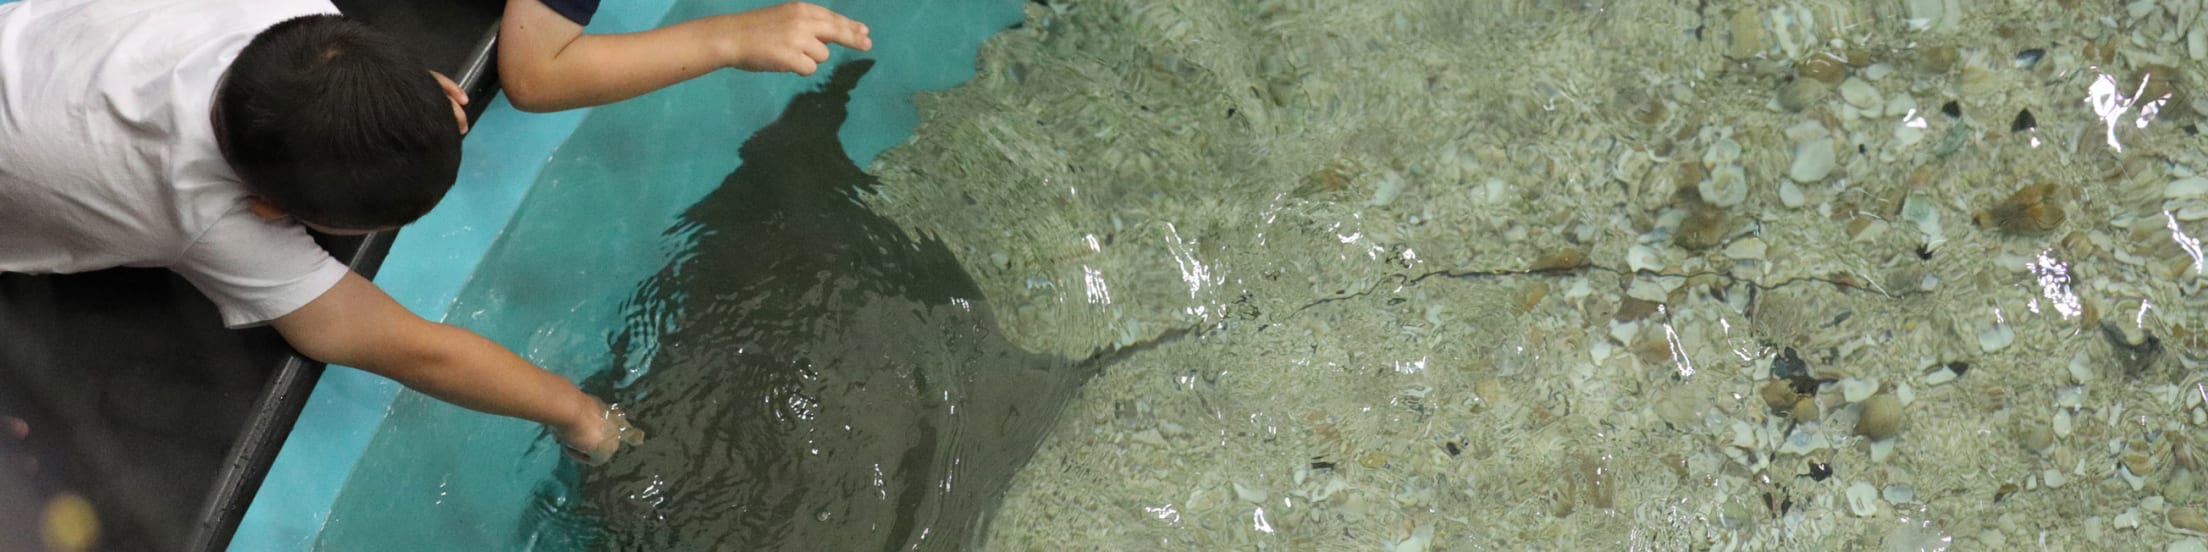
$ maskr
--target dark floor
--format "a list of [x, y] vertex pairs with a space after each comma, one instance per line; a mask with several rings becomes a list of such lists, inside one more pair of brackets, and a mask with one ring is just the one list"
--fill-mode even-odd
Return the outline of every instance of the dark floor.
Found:
[[224, 331], [213, 306], [182, 280], [163, 270], [133, 269], [54, 277], [0, 275], [0, 384], [0, 412], [27, 420], [34, 431], [25, 445], [39, 459], [38, 479], [42, 492], [70, 489], [91, 499], [100, 515], [107, 550], [166, 550], [185, 541], [222, 462], [266, 380], [288, 351], [271, 329]]
[[[100, 550], [151, 551], [222, 549], [302, 401], [319, 368], [295, 363], [279, 337], [270, 329], [224, 330], [213, 306], [179, 277], [159, 269], [117, 269], [76, 275], [0, 274], [0, 415], [22, 418], [32, 426], [31, 437], [22, 443], [0, 433], [0, 552], [40, 547], [27, 530], [35, 525], [39, 502], [66, 490], [91, 500], [100, 524]], [[456, 77], [498, 17], [500, 0], [337, 1], [347, 13], [398, 33], [434, 67]], [[390, 237], [381, 234], [367, 239], [324, 240], [324, 247], [370, 275]], [[494, 75], [487, 75], [468, 91], [471, 97], [487, 101], [496, 92]], [[477, 101], [469, 108], [471, 120], [490, 102]], [[35, 472], [22, 464], [34, 458]]]

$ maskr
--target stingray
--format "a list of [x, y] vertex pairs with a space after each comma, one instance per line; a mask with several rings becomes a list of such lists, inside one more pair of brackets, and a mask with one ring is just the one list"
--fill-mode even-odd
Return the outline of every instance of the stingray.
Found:
[[837, 135], [851, 91], [874, 62], [859, 59], [838, 67], [822, 88], [795, 96], [780, 117], [740, 146], [741, 164], [718, 188], [685, 212], [669, 234], [688, 246], [629, 299], [628, 326], [612, 338], [618, 366], [588, 380], [585, 386], [622, 405], [651, 438], [596, 468], [564, 465], [553, 482], [539, 487], [540, 503], [559, 523], [526, 526], [540, 546], [559, 541], [594, 550], [932, 550], [972, 548], [1019, 467], [1031, 457], [1067, 400], [1099, 367], [1133, 350], [1123, 347], [1078, 360], [1032, 353], [1004, 340], [987, 300], [944, 242], [911, 232], [867, 209], [860, 199], [880, 185], [847, 157]]

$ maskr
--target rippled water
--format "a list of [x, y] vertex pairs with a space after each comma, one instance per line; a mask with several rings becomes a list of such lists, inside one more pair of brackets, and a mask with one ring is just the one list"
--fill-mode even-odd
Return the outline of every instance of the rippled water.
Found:
[[[799, 101], [785, 120], [792, 147], [743, 151], [745, 163], [673, 233], [685, 253], [636, 293], [617, 371], [592, 383], [633, 406], [656, 438], [608, 468], [567, 472], [539, 492], [538, 542], [616, 549], [969, 547], [1008, 550], [1287, 549], [1931, 549], [2033, 545], [2056, 549], [2188, 547], [2208, 532], [2208, 447], [2208, 281], [2197, 236], [2208, 213], [2208, 147], [2198, 135], [2208, 6], [2195, 0], [2110, 3], [1961, 0], [1696, 2], [1567, 0], [1310, 2], [1057, 0], [1027, 4], [1025, 24], [991, 40], [972, 84], [924, 98], [921, 129], [863, 172], [832, 152], [824, 112]], [[1076, 361], [1116, 345], [1142, 345], [1101, 360]]]
[[741, 166], [670, 231], [685, 253], [643, 286], [632, 301], [629, 329], [615, 338], [617, 361], [625, 370], [601, 375], [593, 385], [627, 407], [652, 438], [606, 465], [566, 474], [541, 499], [575, 509], [560, 523], [583, 534], [560, 536], [603, 550], [933, 550], [967, 548], [994, 509], [1014, 470], [1027, 459], [1075, 386], [1092, 374], [1095, 366], [1027, 352], [999, 338], [990, 305], [939, 240], [914, 237], [859, 205], [857, 195], [874, 192], [875, 181], [849, 162], [837, 138], [849, 92], [874, 62], [844, 63], [823, 90], [799, 95], [780, 118], [746, 142]]
[[[2193, 547], [2208, 524], [2199, 484], [2208, 308], [2197, 238], [2208, 215], [2208, 149], [2198, 134], [2208, 39], [2201, 2], [1779, 1], [1218, 2], [1085, 0], [1030, 6], [1028, 24], [986, 47], [975, 83], [928, 99], [923, 129], [875, 167], [894, 199], [869, 203], [895, 220], [942, 235], [998, 304], [1014, 340], [1050, 349], [1188, 327], [1206, 336], [1132, 357], [1089, 382], [1010, 492], [988, 549], [1902, 549], [2042, 545], [2056, 549]], [[967, 176], [955, 189], [931, 182], [940, 173]]]

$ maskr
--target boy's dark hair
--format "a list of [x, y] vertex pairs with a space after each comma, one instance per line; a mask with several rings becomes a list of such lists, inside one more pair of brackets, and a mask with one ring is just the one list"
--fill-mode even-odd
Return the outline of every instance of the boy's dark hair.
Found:
[[461, 138], [448, 98], [430, 72], [390, 37], [363, 24], [333, 14], [289, 19], [260, 32], [238, 55], [217, 87], [213, 117], [217, 140], [224, 157], [250, 190], [303, 222], [340, 229], [376, 229], [409, 223], [427, 213], [450, 190], [458, 171]]

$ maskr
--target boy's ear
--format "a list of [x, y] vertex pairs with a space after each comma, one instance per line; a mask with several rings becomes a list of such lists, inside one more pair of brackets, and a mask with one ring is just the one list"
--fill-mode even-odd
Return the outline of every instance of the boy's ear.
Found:
[[266, 220], [278, 220], [289, 216], [287, 212], [258, 196], [248, 197], [248, 207], [252, 213]]
[[460, 133], [464, 135], [468, 132], [470, 126], [463, 106], [469, 102], [464, 90], [455, 82], [441, 73], [434, 71], [430, 71], [452, 103], [453, 111]]

